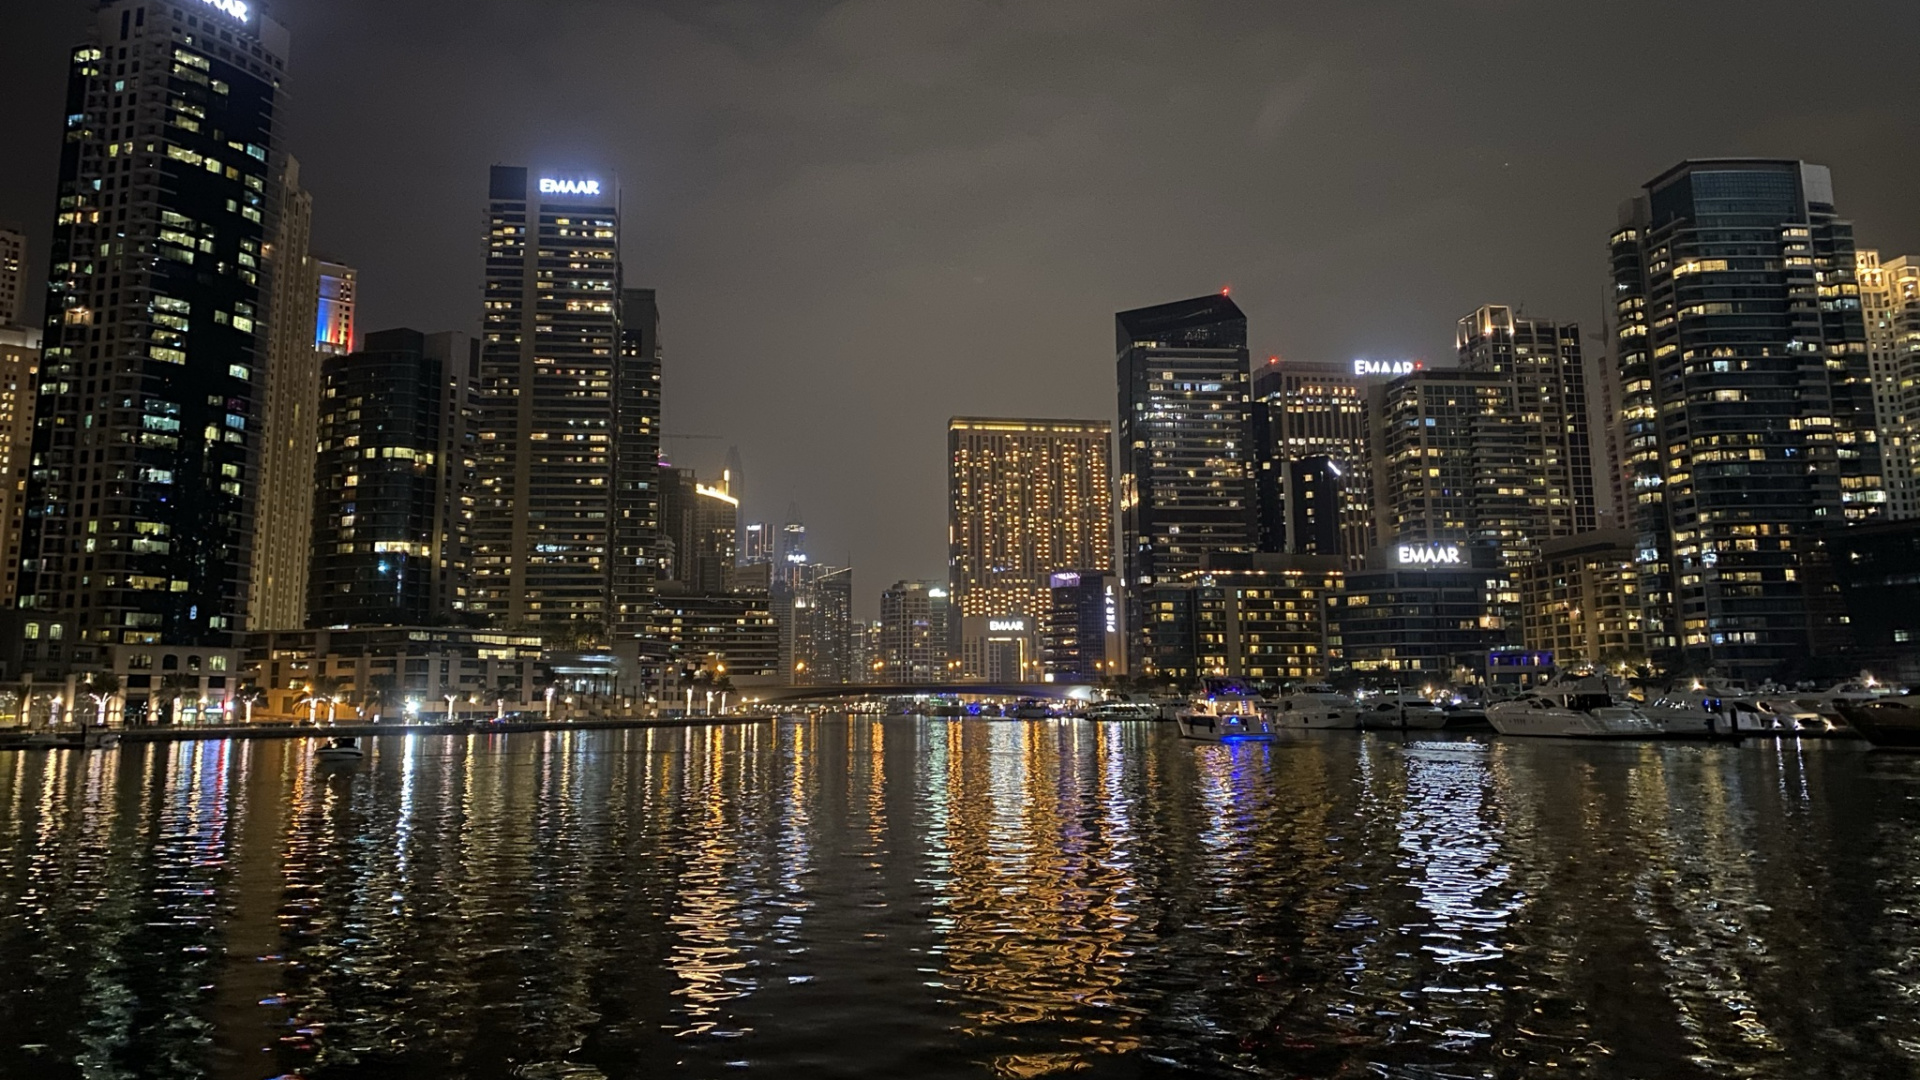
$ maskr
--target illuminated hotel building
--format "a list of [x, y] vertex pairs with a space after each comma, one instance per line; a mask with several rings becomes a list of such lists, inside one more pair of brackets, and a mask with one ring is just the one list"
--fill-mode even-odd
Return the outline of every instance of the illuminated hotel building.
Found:
[[247, 615], [276, 270], [266, 250], [278, 234], [285, 157], [277, 143], [289, 34], [256, 8], [176, 0], [110, 0], [95, 7], [91, 40], [71, 52], [45, 335], [20, 586], [28, 664], [43, 679], [77, 668], [119, 667], [122, 652], [150, 660], [154, 646], [176, 645], [224, 664]]
[[266, 254], [273, 271], [273, 312], [269, 330], [259, 496], [253, 541], [248, 629], [295, 629], [305, 624], [307, 583], [313, 535], [313, 490], [319, 394], [319, 354], [316, 329], [320, 299], [319, 266], [309, 253], [312, 197], [300, 187], [298, 162], [289, 158], [284, 179], [278, 231]]
[[621, 368], [619, 208], [618, 186], [611, 176], [494, 166], [490, 179], [484, 309], [479, 392], [478, 500], [473, 533], [473, 612], [498, 624], [554, 632], [607, 632], [618, 612], [611, 599], [613, 531], [620, 515], [614, 441], [622, 420], [615, 388]]
[[1656, 647], [1676, 644], [1687, 663], [1756, 682], [1809, 650], [1830, 629], [1825, 589], [1808, 589], [1801, 560], [1820, 529], [1877, 515], [1885, 502], [1852, 225], [1837, 216], [1829, 169], [1793, 160], [1733, 159], [1686, 161], [1652, 179], [1626, 207], [1611, 240], [1619, 381], [1633, 513]]
[[1892, 519], [1920, 518], [1920, 259], [1904, 256], [1882, 263], [1878, 251], [1858, 251], [1856, 268], [1866, 326], [1878, 435], [1887, 500], [1886, 516]]
[[1535, 489], [1528, 465], [1526, 438], [1511, 378], [1498, 373], [1432, 369], [1413, 372], [1371, 388], [1377, 528], [1380, 543], [1389, 546], [1407, 541], [1454, 541], [1495, 551], [1504, 566], [1531, 556], [1537, 517], [1529, 496]]
[[1112, 569], [1111, 425], [1101, 421], [961, 418], [949, 422], [950, 590], [961, 621], [960, 661], [964, 677], [1026, 682], [1040, 676], [1040, 630], [1051, 609], [1049, 574], [1066, 569], [1105, 571]]
[[40, 331], [0, 325], [0, 612], [12, 608], [16, 597], [21, 550], [21, 535], [28, 481], [35, 403], [35, 386], [40, 363]]
[[1596, 530], [1598, 521], [1585, 366], [1578, 324], [1517, 317], [1509, 307], [1488, 304], [1459, 320], [1457, 336], [1459, 368], [1465, 371], [1497, 373], [1511, 379], [1523, 448], [1527, 505], [1532, 512], [1531, 534], [1537, 540]]
[[1116, 314], [1121, 542], [1133, 634], [1131, 670], [1141, 674], [1192, 674], [1193, 660], [1175, 599], [1153, 595], [1162, 586], [1174, 586], [1209, 555], [1255, 553], [1259, 538], [1255, 470], [1259, 454], [1254, 446], [1246, 317], [1224, 293]]
[[327, 358], [321, 366], [316, 479], [306, 488], [314, 504], [308, 627], [443, 626], [468, 606], [468, 554], [475, 456], [471, 396], [478, 365], [478, 343], [466, 335], [398, 329], [367, 334], [362, 351]]
[[26, 244], [24, 235], [17, 230], [0, 228], [0, 327], [18, 326], [22, 323], [26, 266], [25, 252]]
[[[1370, 443], [1366, 379], [1349, 366], [1283, 360], [1275, 356], [1255, 371], [1253, 378], [1253, 417], [1261, 455], [1259, 479], [1263, 548], [1267, 551], [1342, 555], [1354, 569], [1360, 567], [1375, 544]], [[1308, 493], [1329, 475], [1339, 483], [1338, 505], [1327, 507], [1305, 505], [1320, 495]], [[1318, 467], [1304, 470], [1296, 466], [1312, 458]], [[1327, 544], [1323, 529], [1334, 528], [1333, 544]]]

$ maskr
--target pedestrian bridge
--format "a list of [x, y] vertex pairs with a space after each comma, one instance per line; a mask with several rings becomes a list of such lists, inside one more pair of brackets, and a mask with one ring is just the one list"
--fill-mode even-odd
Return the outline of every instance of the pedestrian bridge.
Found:
[[862, 698], [922, 697], [1073, 699], [1087, 699], [1098, 695], [1092, 683], [969, 683], [912, 684], [849, 684], [757, 688], [744, 691], [745, 696], [766, 703], [794, 703]]

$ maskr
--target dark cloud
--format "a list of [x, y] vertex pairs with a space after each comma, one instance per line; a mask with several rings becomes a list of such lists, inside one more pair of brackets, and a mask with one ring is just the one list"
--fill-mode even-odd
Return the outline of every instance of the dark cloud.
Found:
[[[1852, 2], [1375, 0], [1311, 3], [1246, 0], [649, 0], [282, 0], [274, 6], [296, 33], [290, 145], [317, 196], [317, 243], [365, 271], [365, 326], [473, 327], [477, 322], [484, 167], [494, 162], [579, 161], [618, 169], [626, 191], [628, 277], [662, 290], [670, 430], [727, 437], [676, 446], [679, 458], [715, 470], [729, 441], [745, 454], [751, 514], [776, 518], [797, 500], [826, 559], [854, 559], [863, 608], [894, 578], [944, 575], [944, 419], [953, 414], [1112, 416], [1111, 312], [1230, 285], [1252, 318], [1255, 349], [1307, 359], [1448, 354], [1454, 318], [1483, 302], [1517, 302], [1541, 314], [1595, 321], [1615, 206], [1653, 173], [1686, 156], [1759, 153], [1800, 156], [1833, 165], [1842, 205], [1868, 246], [1920, 252], [1912, 180], [1920, 151], [1920, 95], [1905, 72], [1920, 38], [1920, 6], [1906, 0]], [[26, 221], [42, 246], [51, 205], [65, 49], [85, 26], [83, 3], [12, 4], [0, 20], [0, 218]]]

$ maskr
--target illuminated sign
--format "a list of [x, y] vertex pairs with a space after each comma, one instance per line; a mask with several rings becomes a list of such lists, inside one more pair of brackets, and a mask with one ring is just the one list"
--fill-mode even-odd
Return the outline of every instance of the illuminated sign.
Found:
[[1424, 362], [1415, 360], [1383, 361], [1357, 359], [1353, 361], [1354, 374], [1361, 377], [1374, 376], [1400, 376], [1424, 369]]
[[1111, 634], [1117, 633], [1117, 602], [1113, 585], [1108, 585], [1105, 590], [1105, 615], [1106, 633]]
[[1395, 553], [1397, 566], [1463, 566], [1463, 553], [1459, 544], [1437, 544], [1423, 545], [1398, 544]]
[[988, 628], [991, 633], [1026, 633], [1025, 619], [994, 619], [989, 621]]
[[602, 194], [600, 181], [594, 180], [558, 180], [550, 178], [542, 178], [539, 183], [540, 193], [548, 195], [575, 195], [598, 196]]
[[242, 0], [203, 0], [203, 2], [215, 8], [237, 20], [244, 22], [250, 18], [250, 9], [248, 4]]
[[1050, 583], [1052, 588], [1069, 588], [1078, 587], [1081, 583], [1081, 575], [1075, 572], [1062, 572], [1051, 575]]

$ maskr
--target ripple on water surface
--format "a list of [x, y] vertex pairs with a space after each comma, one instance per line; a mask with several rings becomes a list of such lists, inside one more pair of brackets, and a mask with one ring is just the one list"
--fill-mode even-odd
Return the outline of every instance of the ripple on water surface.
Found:
[[1315, 733], [1272, 744], [1192, 745], [1162, 726], [852, 718], [715, 728], [378, 739], [359, 767], [323, 768], [297, 743], [129, 744], [108, 753], [0, 753], [0, 1077], [376, 1077], [571, 1080], [764, 1073], [784, 1077], [1608, 1077], [1907, 1077], [1919, 1070], [1920, 761], [1840, 745], [1606, 746]]

